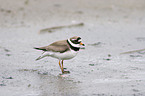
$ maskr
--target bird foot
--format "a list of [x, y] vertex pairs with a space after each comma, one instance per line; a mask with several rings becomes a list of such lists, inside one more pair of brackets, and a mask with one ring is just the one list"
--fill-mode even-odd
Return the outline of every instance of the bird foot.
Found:
[[69, 71], [63, 71], [62, 75], [63, 74], [69, 74], [71, 72]]

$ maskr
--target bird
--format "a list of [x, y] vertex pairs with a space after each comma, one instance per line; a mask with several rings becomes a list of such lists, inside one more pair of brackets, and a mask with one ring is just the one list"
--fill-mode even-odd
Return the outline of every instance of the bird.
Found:
[[41, 47], [34, 47], [34, 49], [41, 50], [43, 51], [42, 55], [37, 58], [36, 60], [39, 60], [45, 57], [51, 57], [55, 58], [59, 60], [59, 66], [61, 70], [62, 74], [69, 73], [71, 72], [67, 71], [64, 71], [65, 68], [63, 66], [63, 62], [64, 60], [68, 60], [74, 58], [80, 50], [81, 49], [85, 49], [85, 44], [82, 43], [82, 41], [81, 37], [77, 36], [74, 36], [70, 38], [65, 40], [62, 40], [54, 42], [47, 46]]

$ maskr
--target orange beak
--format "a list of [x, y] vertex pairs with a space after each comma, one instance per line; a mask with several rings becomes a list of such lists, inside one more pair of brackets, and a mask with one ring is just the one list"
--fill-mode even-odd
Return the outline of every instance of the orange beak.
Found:
[[85, 49], [85, 43], [84, 45], [81, 41], [80, 44], [80, 46], [81, 44], [80, 49]]
[[80, 41], [80, 45], [84, 45], [83, 46], [85, 45], [81, 42]]

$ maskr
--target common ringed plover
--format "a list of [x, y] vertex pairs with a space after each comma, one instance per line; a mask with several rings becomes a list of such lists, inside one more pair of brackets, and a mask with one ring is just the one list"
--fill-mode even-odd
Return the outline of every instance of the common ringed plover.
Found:
[[66, 40], [57, 41], [47, 46], [37, 48], [36, 46], [34, 49], [41, 50], [43, 51], [42, 55], [35, 60], [39, 60], [45, 57], [49, 56], [55, 58], [57, 58], [59, 61], [59, 65], [62, 72], [63, 73], [69, 73], [69, 71], [64, 71], [63, 65], [63, 61], [66, 60], [72, 59], [72, 58], [76, 56], [80, 48], [81, 49], [85, 49], [85, 46], [82, 42], [80, 37], [76, 36], [75, 36], [71, 38]]

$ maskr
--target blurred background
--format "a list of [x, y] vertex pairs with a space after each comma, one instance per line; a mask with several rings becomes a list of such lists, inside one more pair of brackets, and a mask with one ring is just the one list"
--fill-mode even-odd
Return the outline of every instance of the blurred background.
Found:
[[[144, 96], [145, 94], [144, 78], [145, 70], [144, 66], [145, 62], [144, 58], [145, 56], [144, 48], [145, 38], [145, 0], [0, 0], [0, 96], [6, 96], [10, 95], [13, 96]], [[75, 59], [64, 61], [64, 65], [71, 73], [62, 77], [58, 74], [61, 72], [58, 65], [58, 60], [51, 58], [47, 58], [36, 62], [35, 60], [42, 52], [34, 50], [32, 47], [45, 46], [55, 41], [69, 38], [73, 36], [78, 36], [82, 37], [83, 41], [86, 45], [86, 49], [81, 51]]]

